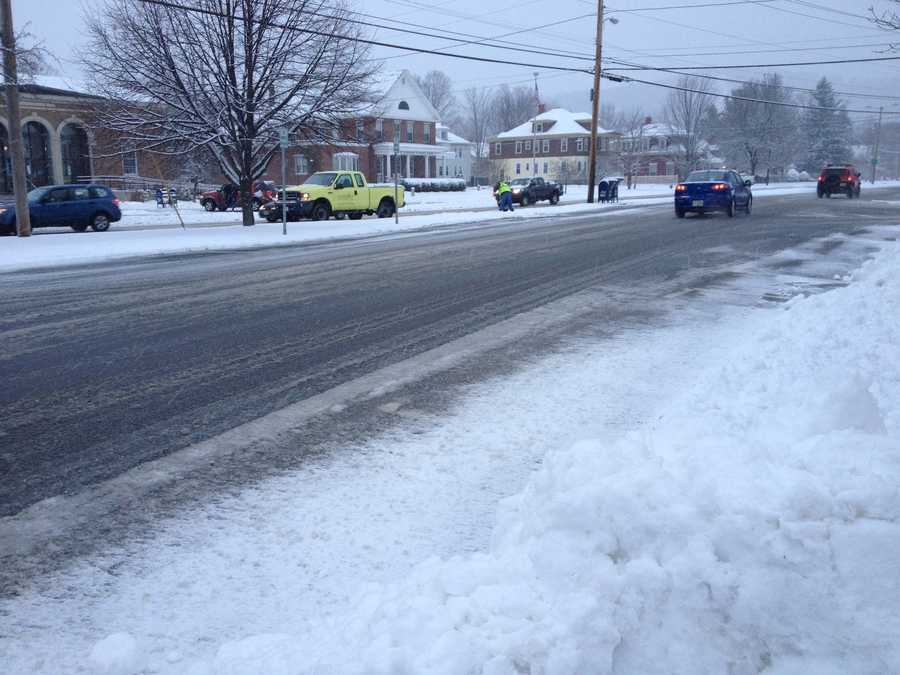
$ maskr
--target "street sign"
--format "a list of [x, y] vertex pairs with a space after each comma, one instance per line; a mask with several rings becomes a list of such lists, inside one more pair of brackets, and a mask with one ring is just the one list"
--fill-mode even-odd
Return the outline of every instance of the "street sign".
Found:
[[282, 149], [286, 149], [290, 146], [289, 136], [289, 132], [287, 128], [282, 128], [279, 132], [279, 144]]

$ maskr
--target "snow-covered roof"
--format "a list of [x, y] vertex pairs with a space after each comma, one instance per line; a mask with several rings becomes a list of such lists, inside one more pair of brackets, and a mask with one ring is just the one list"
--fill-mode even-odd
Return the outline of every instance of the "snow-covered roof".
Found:
[[[367, 100], [361, 102], [355, 114], [381, 116], [390, 111], [390, 117], [403, 120], [439, 119], [439, 115], [419, 85], [414, 75], [409, 70], [380, 70], [372, 76], [368, 84], [370, 94]], [[406, 103], [406, 108], [398, 109], [400, 103]]]
[[[438, 123], [436, 126], [437, 132], [437, 142], [441, 144], [466, 145], [473, 145], [475, 144], [453, 133], [448, 126], [442, 123]], [[442, 138], [442, 132], [446, 132], [446, 139]]]
[[[535, 121], [552, 121], [553, 126], [536, 135], [545, 136], [558, 136], [581, 135], [590, 133], [590, 127], [591, 115], [583, 113], [574, 113], [561, 108], [556, 108], [540, 114], [513, 129], [497, 134], [496, 138], [500, 139], [511, 138], [524, 138], [533, 136], [532, 126]], [[598, 125], [597, 130], [598, 134], [608, 134], [613, 132]]]
[[51, 90], [46, 93], [51, 93], [55, 92], [73, 94], [84, 96], [95, 96], [88, 85], [76, 78], [65, 76], [37, 75], [29, 82], [24, 82], [20, 85], [27, 90], [28, 86], [40, 90]]
[[643, 125], [643, 136], [647, 137], [660, 136], [674, 136], [685, 135], [684, 130], [675, 127], [669, 124], [663, 123], [652, 123]]

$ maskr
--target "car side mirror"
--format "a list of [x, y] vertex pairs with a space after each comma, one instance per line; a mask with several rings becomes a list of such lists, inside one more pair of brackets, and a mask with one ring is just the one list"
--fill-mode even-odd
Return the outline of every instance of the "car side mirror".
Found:
[[752, 185], [752, 181], [748, 179], [744, 181], [744, 186], [747, 187], [751, 187]]
[[343, 184], [339, 183], [337, 183], [334, 185], [334, 189], [342, 189], [344, 188]]

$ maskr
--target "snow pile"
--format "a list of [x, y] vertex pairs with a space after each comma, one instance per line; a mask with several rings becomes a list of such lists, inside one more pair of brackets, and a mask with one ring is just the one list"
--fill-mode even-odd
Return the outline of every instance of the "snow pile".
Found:
[[846, 288], [788, 303], [760, 335], [750, 336], [729, 361], [698, 375], [694, 387], [666, 409], [651, 428], [628, 436], [611, 446], [589, 441], [551, 453], [524, 492], [503, 504], [490, 552], [471, 557], [427, 561], [397, 585], [371, 587], [361, 596], [354, 616], [333, 620], [332, 643], [308, 644], [301, 636], [267, 635], [224, 644], [214, 663], [197, 665], [193, 672], [504, 674], [639, 673], [900, 673], [900, 327], [900, 249], [892, 243]]

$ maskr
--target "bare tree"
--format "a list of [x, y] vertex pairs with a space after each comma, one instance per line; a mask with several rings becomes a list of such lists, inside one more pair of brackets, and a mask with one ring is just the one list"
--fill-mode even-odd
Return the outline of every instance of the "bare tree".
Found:
[[103, 0], [87, 18], [89, 46], [84, 62], [99, 91], [113, 102], [97, 108], [97, 125], [118, 132], [127, 147], [179, 155], [204, 147], [212, 153], [226, 177], [240, 186], [244, 225], [254, 224], [251, 202], [253, 182], [263, 174], [278, 145], [279, 131], [286, 128], [301, 139], [329, 142], [337, 137], [341, 121], [358, 113], [367, 96], [366, 84], [371, 74], [355, 25], [348, 22], [346, 9], [320, 0], [182, 0], [182, 6], [165, 5], [135, 0]]
[[496, 131], [506, 131], [526, 122], [536, 115], [536, 102], [534, 90], [530, 87], [522, 86], [511, 88], [507, 85], [503, 85], [497, 91], [491, 103], [492, 125]]
[[28, 29], [28, 24], [23, 29], [16, 33], [15, 37], [17, 68], [17, 79], [22, 83], [34, 82], [36, 76], [50, 72], [50, 54], [43, 44], [36, 41], [35, 37]]
[[417, 76], [416, 80], [430, 102], [440, 115], [443, 122], [452, 114], [456, 103], [451, 80], [447, 74], [439, 70], [432, 70], [421, 77]]
[[780, 74], [766, 74], [759, 80], [747, 82], [731, 92], [738, 98], [727, 100], [719, 122], [728, 131], [722, 135], [720, 147], [731, 164], [746, 167], [754, 177], [764, 167], [767, 175], [771, 169], [782, 172], [793, 159], [797, 149], [795, 140], [799, 133], [799, 119], [794, 110], [779, 103], [791, 103], [791, 94], [784, 88]]
[[665, 117], [672, 128], [672, 136], [677, 137], [678, 143], [673, 144], [673, 156], [679, 176], [683, 178], [689, 172], [697, 167], [702, 156], [705, 143], [703, 137], [708, 108], [713, 104], [713, 98], [710, 94], [713, 90], [708, 80], [699, 77], [683, 76], [678, 81], [679, 90], [670, 91], [665, 108]]
[[634, 176], [638, 174], [642, 153], [646, 115], [641, 108], [635, 107], [620, 114], [612, 121], [612, 126], [623, 135], [617, 142], [617, 155], [624, 175], [626, 179], [627, 188], [632, 189]]
[[485, 155], [485, 144], [491, 130], [490, 124], [491, 120], [491, 98], [483, 89], [471, 88], [464, 91], [463, 102], [463, 114], [464, 130], [467, 136], [475, 145], [475, 159], [483, 159]]

